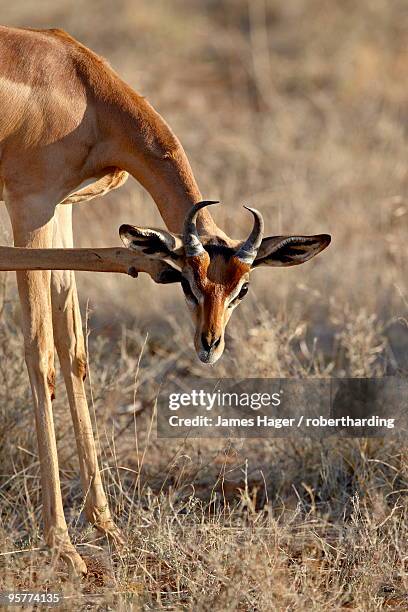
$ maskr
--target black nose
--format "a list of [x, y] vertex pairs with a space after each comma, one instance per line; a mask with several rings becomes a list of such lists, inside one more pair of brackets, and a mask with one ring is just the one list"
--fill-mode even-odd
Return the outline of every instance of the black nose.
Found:
[[209, 341], [206, 335], [202, 333], [201, 338], [201, 342], [204, 349], [204, 350], [209, 351], [216, 348], [220, 344], [221, 340], [221, 335], [217, 338], [212, 339]]

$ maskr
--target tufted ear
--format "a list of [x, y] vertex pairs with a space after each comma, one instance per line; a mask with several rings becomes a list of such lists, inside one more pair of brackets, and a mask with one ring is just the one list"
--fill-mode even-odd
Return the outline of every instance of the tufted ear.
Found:
[[331, 239], [330, 235], [324, 234], [309, 236], [282, 236], [268, 237], [263, 239], [252, 267], [256, 267], [261, 265], [274, 266], [290, 266], [302, 264], [315, 256], [327, 247], [330, 243]]
[[125, 246], [141, 254], [147, 255], [154, 258], [164, 259], [168, 258], [175, 262], [183, 256], [184, 252], [181, 237], [165, 230], [153, 228], [139, 227], [125, 224], [120, 226], [119, 231], [120, 236]]

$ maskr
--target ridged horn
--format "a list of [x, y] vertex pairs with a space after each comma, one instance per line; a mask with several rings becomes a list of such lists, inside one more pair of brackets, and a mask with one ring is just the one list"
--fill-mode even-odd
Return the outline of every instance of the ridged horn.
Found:
[[253, 228], [249, 236], [236, 253], [236, 257], [244, 263], [251, 265], [255, 259], [263, 238], [264, 228], [264, 222], [261, 213], [256, 209], [245, 206], [243, 207], [251, 212], [254, 218], [254, 223]]
[[196, 226], [196, 220], [198, 212], [203, 208], [210, 205], [220, 203], [217, 201], [201, 201], [192, 207], [187, 214], [184, 222], [183, 233], [183, 243], [185, 251], [185, 255], [188, 257], [199, 256], [204, 252], [204, 248], [200, 240]]

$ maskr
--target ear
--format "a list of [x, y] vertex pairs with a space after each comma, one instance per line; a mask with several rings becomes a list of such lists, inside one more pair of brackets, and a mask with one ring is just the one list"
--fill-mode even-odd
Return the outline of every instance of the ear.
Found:
[[315, 256], [323, 250], [330, 244], [331, 236], [325, 234], [310, 236], [277, 236], [264, 238], [259, 249], [252, 267], [256, 267], [260, 265], [275, 266], [290, 266], [302, 264]]
[[169, 258], [175, 262], [182, 257], [183, 253], [182, 241], [180, 237], [165, 230], [153, 228], [137, 227], [125, 224], [120, 226], [119, 231], [120, 236], [125, 246], [141, 254], [147, 255], [156, 258], [162, 259]]

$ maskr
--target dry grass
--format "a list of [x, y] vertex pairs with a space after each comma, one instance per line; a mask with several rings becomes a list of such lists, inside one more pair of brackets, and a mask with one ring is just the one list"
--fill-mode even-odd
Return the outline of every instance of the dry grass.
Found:
[[[91, 0], [76, 8], [67, 0], [9, 4], [0, 1], [9, 24], [63, 27], [108, 58], [116, 69], [163, 113], [184, 143], [205, 198], [221, 198], [225, 207], [216, 213], [217, 222], [233, 236], [244, 236], [250, 222], [240, 207], [247, 202], [262, 209], [269, 233], [332, 233], [334, 243], [323, 255], [300, 269], [257, 271], [253, 290], [230, 324], [229, 346], [222, 361], [209, 371], [195, 360], [179, 287], [154, 287], [148, 280], [78, 274], [83, 303], [91, 300], [90, 381], [105, 478], [113, 509], [129, 540], [129, 555], [116, 557], [83, 524], [78, 469], [66, 400], [61, 388], [55, 404], [61, 471], [68, 518], [80, 551], [89, 558], [90, 578], [81, 584], [73, 583], [59, 564], [42, 549], [39, 470], [32, 414], [12, 279], [0, 287], [0, 588], [53, 585], [67, 595], [66, 609], [138, 609], [259, 610], [407, 608], [407, 450], [389, 440], [273, 441], [165, 441], [155, 438], [154, 400], [159, 382], [168, 372], [206, 376], [377, 376], [408, 373], [406, 262], [407, 219], [406, 110], [408, 99], [407, 8], [404, 0], [367, 0], [340, 2], [324, 0], [171, 2], [118, 0], [115, 4]], [[159, 214], [138, 185], [129, 182], [121, 191], [76, 210], [77, 245], [117, 245], [120, 223], [160, 224]], [[0, 243], [10, 242], [8, 221], [4, 218]], [[144, 410], [135, 423], [132, 413], [134, 401]]]
[[[0, 589], [29, 587], [58, 589], [65, 594], [67, 609], [106, 609], [107, 604], [116, 609], [270, 610], [275, 609], [376, 609], [386, 605], [407, 609], [407, 461], [406, 452], [394, 441], [327, 439], [322, 442], [277, 440], [160, 440], [155, 435], [155, 399], [159, 385], [168, 372], [180, 377], [194, 368], [189, 351], [176, 354], [170, 348], [158, 347], [155, 340], [126, 330], [116, 343], [95, 338], [91, 342], [89, 395], [93, 400], [105, 482], [114, 512], [127, 538], [129, 553], [115, 557], [84, 522], [81, 513], [82, 497], [70, 421], [64, 396], [57, 397], [55, 408], [64, 496], [72, 535], [90, 567], [90, 576], [79, 585], [68, 578], [64, 567], [43, 550], [41, 536], [41, 503], [38, 460], [29, 398], [21, 354], [21, 338], [11, 314], [1, 322], [1, 363], [9, 366], [1, 372], [1, 522]], [[376, 374], [387, 358], [384, 337], [370, 319], [370, 338], [364, 338], [365, 355], [360, 356], [361, 315], [349, 320], [344, 335], [340, 334], [334, 359], [326, 362], [320, 354], [306, 356], [301, 352], [305, 332], [277, 320], [274, 334], [263, 324], [247, 331], [248, 359], [258, 354], [255, 375], [271, 374], [284, 376], [326, 372], [338, 362], [346, 373]], [[173, 331], [177, 340], [182, 340], [182, 331]], [[354, 330], [355, 343], [350, 341], [349, 330]]]

